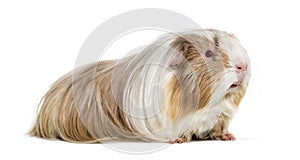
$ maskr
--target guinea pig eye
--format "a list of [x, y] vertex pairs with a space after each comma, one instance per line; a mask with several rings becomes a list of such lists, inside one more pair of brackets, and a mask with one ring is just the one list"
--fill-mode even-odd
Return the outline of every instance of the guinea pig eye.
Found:
[[211, 50], [207, 50], [205, 53], [205, 57], [207, 58], [211, 58], [213, 56], [213, 52]]

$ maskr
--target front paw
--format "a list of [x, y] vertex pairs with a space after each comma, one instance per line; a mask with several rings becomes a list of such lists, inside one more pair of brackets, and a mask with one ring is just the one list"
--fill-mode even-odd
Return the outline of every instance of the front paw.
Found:
[[170, 143], [172, 144], [177, 143], [181, 143], [180, 144], [185, 142], [188, 140], [185, 138], [178, 138], [174, 140], [171, 140]]
[[229, 140], [233, 141], [236, 140], [235, 136], [233, 134], [229, 133], [225, 133], [225, 134], [220, 135], [219, 139], [220, 137], [220, 140], [227, 141], [231, 141]]
[[229, 141], [233, 141], [236, 140], [235, 136], [233, 134], [229, 133], [220, 133], [212, 132], [214, 133], [210, 133], [209, 136], [210, 138], [208, 139], [215, 140]]

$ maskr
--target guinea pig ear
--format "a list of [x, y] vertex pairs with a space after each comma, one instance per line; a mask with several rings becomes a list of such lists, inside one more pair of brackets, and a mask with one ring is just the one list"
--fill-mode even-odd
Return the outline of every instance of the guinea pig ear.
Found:
[[174, 59], [170, 62], [170, 66], [173, 67], [177, 67], [183, 63], [185, 59], [185, 55], [184, 51], [179, 51], [179, 55], [178, 53], [175, 57], [176, 58], [172, 58]]
[[189, 47], [191, 47], [191, 45], [188, 41], [181, 37], [179, 37], [175, 39], [176, 40], [171, 43], [171, 48], [175, 50], [176, 51], [178, 52], [175, 52], [176, 56], [172, 59], [169, 65], [171, 66], [169, 67], [177, 67], [181, 65], [186, 59], [185, 57], [186, 57]]

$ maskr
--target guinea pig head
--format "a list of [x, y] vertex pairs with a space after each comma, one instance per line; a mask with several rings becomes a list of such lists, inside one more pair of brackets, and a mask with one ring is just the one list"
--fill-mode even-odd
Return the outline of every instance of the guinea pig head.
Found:
[[[231, 102], [233, 106], [237, 107], [245, 93], [248, 83], [250, 75], [249, 66], [249, 59], [245, 50], [240, 44], [238, 39], [234, 36], [225, 32], [214, 30], [202, 30], [191, 33], [186, 33], [179, 36], [171, 43], [171, 47], [177, 51], [176, 54], [169, 64], [176, 72], [176, 77], [171, 84], [173, 84], [174, 94], [177, 92], [181, 92], [181, 105], [185, 105], [185, 106], [197, 104], [196, 108], [201, 109], [210, 104], [217, 103], [227, 98]], [[178, 86], [180, 86], [180, 89], [176, 89], [179, 87], [175, 87], [174, 82]]]
[[250, 68], [250, 61], [247, 53], [243, 46], [241, 44], [239, 40], [233, 35], [226, 32], [215, 30], [208, 30], [213, 37], [214, 37], [215, 41], [218, 45], [218, 49], [220, 53], [225, 54], [227, 55], [229, 62], [229, 67], [225, 67], [224, 72], [226, 84], [226, 92], [225, 99], [229, 101], [234, 107], [238, 107], [241, 100], [245, 94], [249, 81], [251, 75]]

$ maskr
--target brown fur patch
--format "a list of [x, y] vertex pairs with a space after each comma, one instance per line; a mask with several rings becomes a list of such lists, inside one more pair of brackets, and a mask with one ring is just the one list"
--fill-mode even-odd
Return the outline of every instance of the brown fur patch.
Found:
[[239, 105], [241, 101], [245, 94], [246, 90], [243, 86], [239, 86], [238, 91], [234, 93], [230, 93], [226, 94], [225, 99], [228, 99], [226, 100], [230, 101], [231, 104], [233, 104], [233, 106], [237, 108]]
[[166, 94], [167, 92], [167, 98], [165, 102], [163, 107], [163, 111], [168, 118], [169, 121], [174, 120], [177, 116], [180, 110], [180, 108], [182, 101], [182, 93], [179, 82], [178, 81], [175, 76], [171, 78], [170, 82], [166, 85], [165, 92]]

